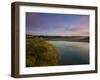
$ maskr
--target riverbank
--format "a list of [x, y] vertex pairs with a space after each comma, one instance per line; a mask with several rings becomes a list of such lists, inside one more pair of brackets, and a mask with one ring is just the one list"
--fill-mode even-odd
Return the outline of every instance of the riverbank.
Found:
[[35, 39], [33, 38], [40, 39], [51, 41], [67, 41], [80, 42], [89, 42], [89, 36], [30, 36], [28, 35], [25, 37], [30, 38], [32, 38]]

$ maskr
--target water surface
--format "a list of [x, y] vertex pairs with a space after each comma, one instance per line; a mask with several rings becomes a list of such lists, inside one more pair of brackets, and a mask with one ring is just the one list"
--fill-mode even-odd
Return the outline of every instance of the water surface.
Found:
[[53, 44], [57, 51], [58, 57], [58, 64], [61, 65], [74, 65], [85, 64], [89, 64], [89, 43], [87, 42], [76, 42], [62, 41], [48, 41]]

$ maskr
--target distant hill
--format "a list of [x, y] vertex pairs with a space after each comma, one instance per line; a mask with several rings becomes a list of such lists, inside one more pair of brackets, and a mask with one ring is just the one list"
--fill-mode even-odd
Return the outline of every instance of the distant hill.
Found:
[[26, 35], [26, 38], [39, 38], [47, 40], [52, 40], [59, 41], [57, 40], [68, 41], [74, 41], [85, 42], [89, 42], [89, 36], [50, 36], [38, 35], [33, 35], [35, 36], [31, 35]]
[[85, 38], [79, 40], [86, 42], [89, 42], [89, 37], [83, 37]]

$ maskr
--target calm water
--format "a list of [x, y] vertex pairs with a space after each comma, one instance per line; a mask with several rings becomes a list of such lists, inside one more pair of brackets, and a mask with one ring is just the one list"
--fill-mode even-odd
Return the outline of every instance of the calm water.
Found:
[[57, 50], [58, 54], [58, 61], [59, 65], [74, 65], [85, 64], [89, 64], [89, 43], [85, 42], [75, 42], [61, 41], [50, 41], [48, 42], [52, 43]]

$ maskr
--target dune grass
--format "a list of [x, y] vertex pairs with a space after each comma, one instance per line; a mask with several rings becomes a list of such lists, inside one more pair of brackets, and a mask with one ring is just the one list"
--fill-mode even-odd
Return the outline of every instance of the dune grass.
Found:
[[53, 46], [53, 45], [46, 41], [42, 39], [38, 39], [30, 38], [28, 39], [26, 39], [26, 67], [30, 67], [41, 66], [52, 66], [57, 65], [57, 63], [58, 59], [56, 50]]

